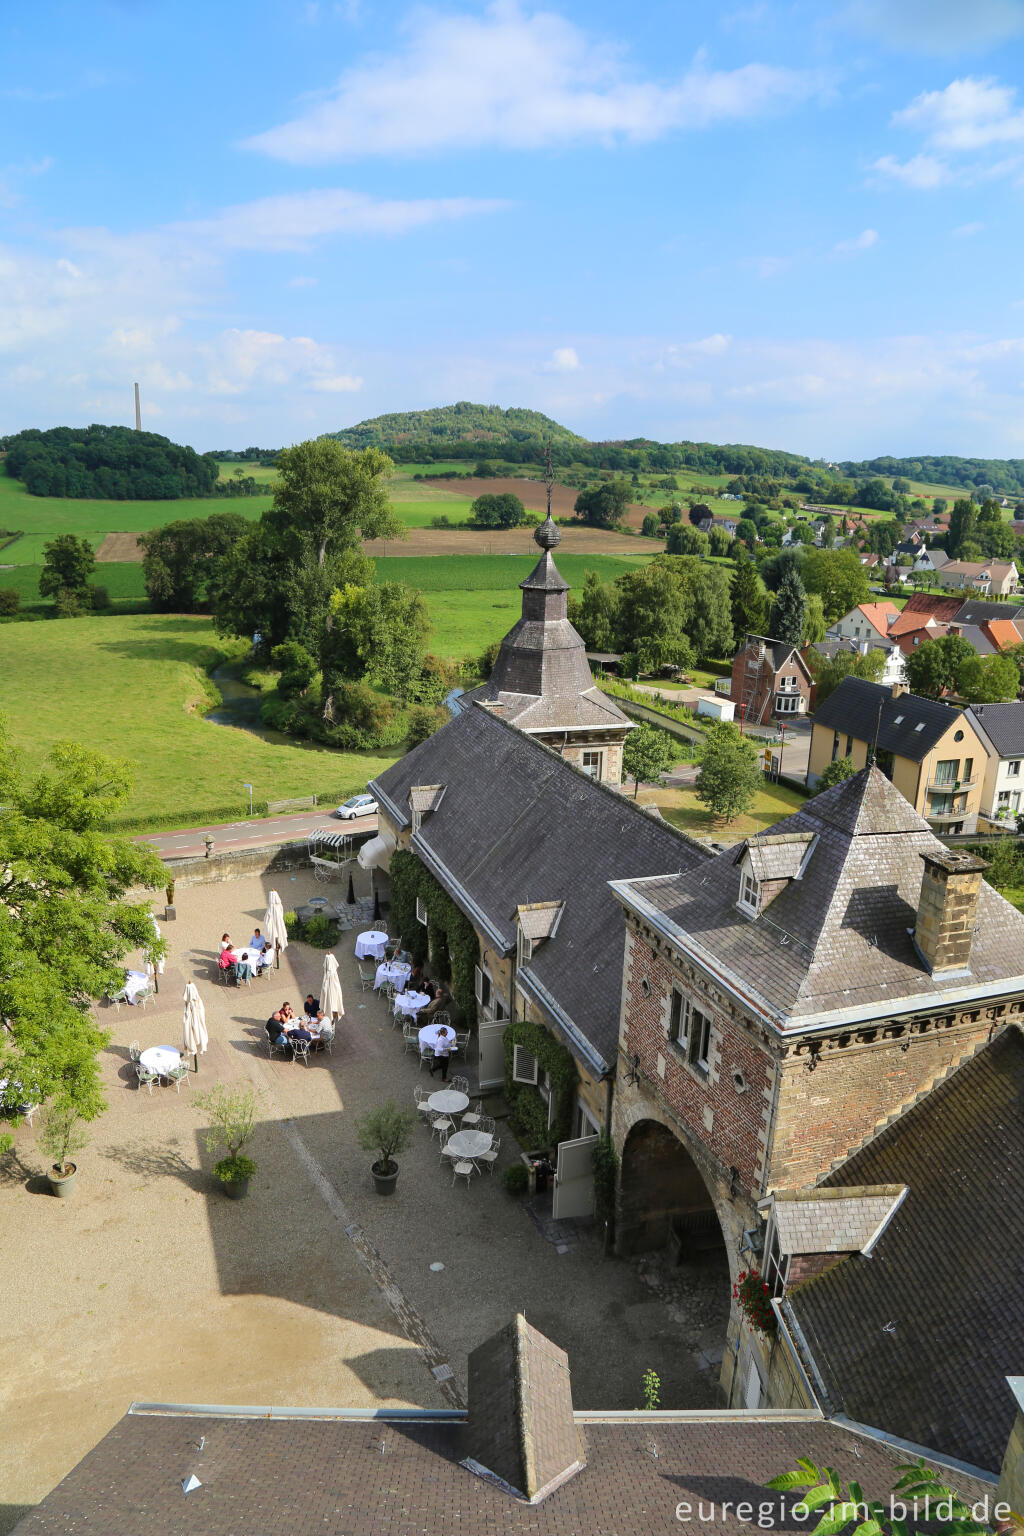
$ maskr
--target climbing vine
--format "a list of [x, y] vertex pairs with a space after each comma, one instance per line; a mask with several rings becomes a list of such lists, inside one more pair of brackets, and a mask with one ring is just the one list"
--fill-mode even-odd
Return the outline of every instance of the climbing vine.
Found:
[[614, 1226], [616, 1194], [618, 1179], [619, 1159], [612, 1141], [605, 1134], [595, 1143], [592, 1154], [594, 1177], [596, 1215], [599, 1223]]
[[[509, 1023], [504, 1032], [505, 1074], [505, 1097], [509, 1106], [510, 1122], [517, 1135], [531, 1150], [547, 1147], [570, 1138], [578, 1075], [575, 1062], [570, 1052], [544, 1026], [525, 1020]], [[549, 1129], [548, 1108], [537, 1087], [513, 1081], [514, 1048], [518, 1044], [537, 1060], [540, 1069], [548, 1074], [555, 1103], [554, 1115]]]
[[[390, 868], [392, 914], [405, 947], [421, 962], [429, 956], [433, 972], [450, 982], [452, 994], [463, 1013], [468, 1027], [472, 1028], [476, 1021], [474, 971], [480, 956], [479, 940], [473, 926], [417, 857], [406, 850], [399, 850], [392, 856]], [[428, 923], [425, 928], [416, 915], [417, 897], [426, 908]]]

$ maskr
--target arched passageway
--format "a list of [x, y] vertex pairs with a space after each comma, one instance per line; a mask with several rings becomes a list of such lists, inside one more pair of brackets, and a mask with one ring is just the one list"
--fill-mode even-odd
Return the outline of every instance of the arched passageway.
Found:
[[655, 1120], [642, 1120], [631, 1128], [623, 1147], [617, 1229], [619, 1252], [626, 1255], [667, 1248], [676, 1260], [695, 1259], [704, 1255], [725, 1259], [725, 1242], [715, 1205], [699, 1168], [681, 1141], [665, 1126]]

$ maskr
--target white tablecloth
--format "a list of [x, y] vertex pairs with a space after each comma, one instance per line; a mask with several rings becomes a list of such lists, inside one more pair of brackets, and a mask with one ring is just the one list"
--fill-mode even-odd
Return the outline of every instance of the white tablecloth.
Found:
[[437, 1042], [439, 1030], [444, 1027], [449, 1031], [449, 1044], [450, 1054], [456, 1054], [457, 1048], [454, 1032], [450, 1026], [442, 1026], [434, 1023], [428, 1023], [419, 1030], [418, 1037], [421, 1051], [428, 1049], [432, 1050]]
[[395, 1002], [395, 1012], [408, 1014], [413, 1017], [421, 1009], [429, 1004], [431, 1000], [427, 993], [407, 992], [396, 995]]
[[391, 982], [399, 992], [403, 991], [411, 971], [411, 965], [404, 962], [392, 961], [381, 963], [377, 968], [374, 986], [379, 989], [385, 982]]
[[181, 1054], [178, 1048], [169, 1046], [157, 1046], [146, 1049], [140, 1054], [139, 1061], [143, 1068], [150, 1072], [164, 1076], [172, 1069], [177, 1068], [181, 1062]]
[[377, 960], [383, 960], [388, 939], [388, 933], [381, 931], [369, 930], [358, 935], [355, 944], [355, 954], [358, 959], [373, 958]]
[[428, 1106], [432, 1112], [447, 1114], [460, 1114], [468, 1108], [469, 1102], [469, 1096], [461, 1091], [449, 1088], [440, 1090], [431, 1094], [428, 1099]]
[[447, 1156], [472, 1159], [489, 1150], [493, 1140], [491, 1133], [475, 1130], [461, 1130], [452, 1135], [445, 1144], [444, 1151]]
[[149, 980], [144, 972], [129, 969], [126, 973], [126, 980], [124, 989], [128, 1002], [134, 1004], [135, 998], [138, 992], [149, 984]]

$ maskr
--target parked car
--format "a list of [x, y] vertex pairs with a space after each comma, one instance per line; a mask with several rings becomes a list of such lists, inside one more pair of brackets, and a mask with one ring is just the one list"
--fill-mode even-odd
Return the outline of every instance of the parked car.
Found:
[[366, 792], [352, 797], [336, 809], [334, 815], [343, 820], [349, 820], [364, 816], [376, 814], [379, 808], [375, 799]]

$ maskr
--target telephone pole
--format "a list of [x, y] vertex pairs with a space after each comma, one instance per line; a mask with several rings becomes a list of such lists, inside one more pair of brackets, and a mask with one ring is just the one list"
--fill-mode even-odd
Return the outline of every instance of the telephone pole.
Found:
[[135, 382], [134, 387], [135, 419], [135, 430], [141, 432], [141, 412], [139, 384]]

